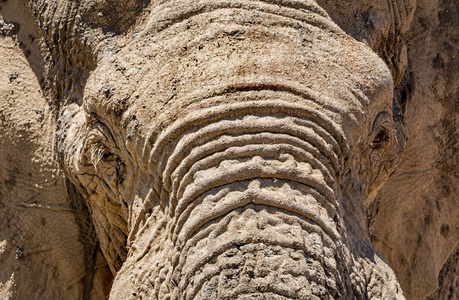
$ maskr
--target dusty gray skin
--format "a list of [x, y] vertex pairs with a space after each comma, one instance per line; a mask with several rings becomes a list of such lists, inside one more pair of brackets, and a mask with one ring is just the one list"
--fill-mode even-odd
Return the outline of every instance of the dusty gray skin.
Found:
[[[85, 76], [85, 70], [70, 71], [56, 64], [56, 75], [65, 81], [56, 83], [55, 93], [62, 98], [59, 114], [57, 147], [67, 176], [78, 188], [88, 203], [103, 252], [112, 271], [116, 276], [111, 293], [113, 299], [135, 299], [139, 297], [196, 299], [235, 298], [294, 298], [305, 299], [404, 298], [392, 270], [371, 246], [365, 231], [364, 202], [370, 203], [381, 185], [395, 169], [404, 141], [403, 131], [394, 111], [394, 80], [385, 63], [366, 45], [350, 37], [333, 22], [325, 11], [312, 1], [288, 1], [280, 3], [268, 1], [169, 1], [149, 4], [151, 13], [145, 15], [124, 35], [100, 35], [98, 53], [95, 48], [97, 37], [93, 31], [92, 40], [71, 46], [79, 50], [69, 57], [74, 65], [94, 60], [93, 68], [80, 90], [74, 75]], [[94, 12], [82, 10], [75, 15], [75, 20], [82, 20]]]
[[126, 4], [122, 1], [41, 2], [33, 1], [32, 6], [45, 37], [44, 42], [49, 51], [46, 72], [50, 97], [56, 100], [57, 123], [56, 146], [62, 168], [87, 202], [104, 255], [115, 277], [111, 293], [113, 299], [136, 299], [140, 297], [197, 299], [234, 298], [352, 299], [379, 298], [385, 299], [404, 298], [393, 272], [369, 242], [364, 208], [371, 207], [376, 193], [394, 170], [399, 160], [405, 138], [394, 89], [403, 79], [406, 61], [403, 35], [409, 26], [414, 6], [413, 2], [373, 3], [374, 17], [372, 27], [363, 19], [349, 21], [347, 12], [332, 1], [318, 1], [327, 11], [312, 1], [157, 1]]

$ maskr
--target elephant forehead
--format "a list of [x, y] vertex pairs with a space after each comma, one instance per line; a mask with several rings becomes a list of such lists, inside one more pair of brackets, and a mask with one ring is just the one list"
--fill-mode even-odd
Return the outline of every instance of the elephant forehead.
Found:
[[[221, 97], [217, 99], [215, 95], [233, 95], [237, 92], [252, 90], [288, 91], [300, 94], [306, 91], [324, 107], [333, 107], [334, 114], [338, 111], [357, 114], [349, 118], [364, 120], [364, 116], [372, 106], [391, 105], [392, 93], [392, 80], [390, 72], [380, 58], [368, 47], [335, 28], [325, 28], [314, 23], [285, 16], [232, 8], [217, 10], [191, 17], [158, 32], [147, 28], [116, 54], [106, 53], [88, 81], [85, 103], [89, 111], [94, 111], [101, 114], [118, 109], [120, 101], [124, 101], [130, 112], [144, 117], [138, 119], [151, 126], [165, 123], [202, 108], [211, 107], [229, 101], [240, 101], [236, 98]], [[259, 93], [259, 97], [267, 97], [265, 93]]]

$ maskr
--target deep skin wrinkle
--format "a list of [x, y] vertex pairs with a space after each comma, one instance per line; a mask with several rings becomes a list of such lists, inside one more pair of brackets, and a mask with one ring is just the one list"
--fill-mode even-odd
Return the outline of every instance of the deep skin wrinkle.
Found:
[[[401, 298], [402, 294], [393, 273], [370, 244], [365, 229], [364, 202], [371, 202], [377, 190], [395, 168], [404, 142], [401, 126], [393, 114], [393, 78], [387, 66], [368, 46], [355, 40], [340, 29], [314, 1], [289, 1], [279, 4], [272, 1], [169, 1], [162, 3], [153, 1], [145, 6], [150, 10], [120, 34], [95, 30], [71, 65], [90, 58], [90, 69], [76, 73], [67, 67], [58, 66], [55, 73], [71, 74], [55, 92], [63, 100], [59, 110], [60, 119], [57, 145], [66, 173], [85, 198], [91, 211], [103, 252], [112, 271], [116, 276], [111, 295], [114, 299], [134, 299], [139, 295], [163, 298], [227, 298], [244, 295], [302, 298], [319, 297], [366, 297]], [[255, 273], [246, 273], [248, 267], [235, 262], [242, 278], [237, 284], [223, 278], [232, 256], [255, 262]], [[272, 252], [288, 266], [299, 256], [299, 269], [286, 269], [281, 265], [268, 268], [256, 258]], [[288, 276], [299, 273], [299, 278], [267, 285], [275, 274]], [[52, 14], [73, 14], [78, 8], [57, 6]], [[87, 77], [86, 81], [71, 81], [74, 74]]]

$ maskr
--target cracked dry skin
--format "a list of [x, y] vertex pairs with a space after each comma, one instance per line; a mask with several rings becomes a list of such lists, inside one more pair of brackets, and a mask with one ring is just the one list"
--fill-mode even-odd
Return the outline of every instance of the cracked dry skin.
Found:
[[[162, 299], [230, 299], [239, 297], [309, 299], [340, 298], [404, 298], [394, 274], [370, 244], [363, 228], [363, 202], [368, 201], [395, 168], [404, 140], [401, 124], [393, 118], [393, 78], [383, 61], [366, 46], [346, 35], [316, 3], [307, 1], [284, 2], [280, 5], [266, 1], [169, 1], [152, 4], [151, 13], [140, 26], [141, 30], [119, 52], [105, 55], [88, 77], [81, 105], [74, 103], [63, 107], [59, 127], [62, 132], [58, 143], [66, 171], [88, 201], [103, 252], [112, 271], [117, 274], [110, 295], [115, 299], [157, 298]], [[276, 253], [276, 264], [268, 265], [270, 252]]]
[[[34, 34], [42, 38], [42, 54], [32, 53], [31, 59], [42, 62], [33, 66], [49, 105], [45, 127], [48, 133], [47, 152], [52, 153], [54, 169], [61, 179], [58, 204], [23, 203], [26, 207], [70, 211], [65, 220], [77, 241], [56, 249], [82, 261], [62, 258], [39, 278], [51, 291], [33, 292], [14, 278], [24, 278], [24, 268], [0, 268], [0, 296], [45, 298], [100, 299], [104, 293], [112, 299], [406, 299], [394, 272], [369, 239], [398, 263], [400, 252], [393, 253], [375, 237], [392, 226], [382, 224], [380, 207], [391, 206], [390, 196], [386, 203], [379, 192], [399, 163], [407, 140], [402, 113], [410, 97], [406, 38], [415, 12], [415, 1], [355, 1], [344, 5], [339, 1], [287, 0], [244, 0], [26, 1], [36, 24]], [[1, 12], [12, 19], [1, 24], [2, 38], [12, 38], [26, 28], [14, 21], [14, 6], [5, 3]], [[441, 255], [444, 265], [438, 281], [447, 288], [453, 286], [447, 275], [455, 272], [456, 255], [449, 255], [454, 240]], [[434, 296], [432, 288], [417, 291], [409, 281], [407, 296]], [[54, 277], [69, 283], [65, 292], [45, 282]], [[5, 90], [21, 81], [22, 74], [11, 72]], [[13, 248], [8, 236], [0, 245], [0, 256]], [[22, 246], [15, 250], [23, 261], [34, 263]], [[33, 40], [18, 45], [28, 57]], [[398, 277], [410, 278], [397, 263]], [[10, 210], [3, 209], [0, 200], [0, 214], [13, 216]], [[439, 298], [455, 293], [438, 290]], [[109, 267], [114, 279], [104, 272]], [[443, 236], [449, 227], [443, 226]]]

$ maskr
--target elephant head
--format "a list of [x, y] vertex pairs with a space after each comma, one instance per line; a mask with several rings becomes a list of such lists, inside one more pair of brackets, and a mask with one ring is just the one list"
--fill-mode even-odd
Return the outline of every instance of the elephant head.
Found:
[[57, 120], [56, 147], [63, 170], [85, 199], [90, 211], [102, 250], [115, 278], [111, 294], [114, 299], [156, 298], [161, 299], [287, 299], [367, 299], [371, 298], [402, 299], [403, 295], [392, 270], [371, 244], [366, 231], [365, 210], [398, 163], [405, 139], [394, 86], [400, 83], [405, 64], [402, 34], [410, 20], [412, 2], [405, 1], [377, 3], [372, 6], [373, 18], [349, 20], [339, 1], [288, 0], [111, 1], [35, 1], [31, 3], [45, 36], [44, 42], [49, 50], [47, 76], [50, 96], [55, 99]]

